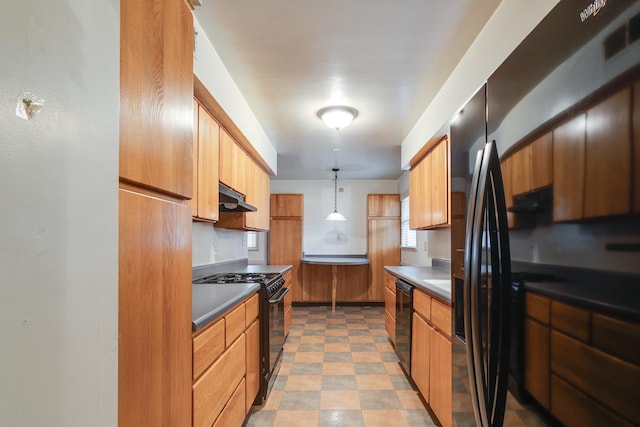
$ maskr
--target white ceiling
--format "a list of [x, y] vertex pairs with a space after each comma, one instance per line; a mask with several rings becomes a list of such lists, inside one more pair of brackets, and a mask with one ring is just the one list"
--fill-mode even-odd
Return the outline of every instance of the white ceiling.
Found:
[[[400, 145], [501, 0], [395, 0], [204, 0], [203, 5], [194, 11], [197, 19], [253, 111], [278, 153], [278, 179], [301, 180], [332, 179], [332, 167], [340, 167], [339, 179], [395, 179], [401, 174]], [[316, 115], [319, 109], [329, 105], [347, 105], [359, 110], [359, 115], [350, 126], [337, 133], [324, 125]]]

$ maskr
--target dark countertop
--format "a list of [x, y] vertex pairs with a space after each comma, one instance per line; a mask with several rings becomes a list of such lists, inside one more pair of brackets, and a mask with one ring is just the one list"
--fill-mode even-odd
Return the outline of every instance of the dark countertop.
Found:
[[255, 283], [239, 284], [192, 284], [192, 330], [197, 331], [217, 318], [243, 300], [255, 293], [260, 289], [260, 285]]
[[[259, 284], [192, 284], [192, 330], [197, 331], [223, 314], [238, 303], [259, 290]], [[277, 273], [284, 274], [292, 269], [292, 265], [249, 265], [246, 259], [242, 259], [207, 265], [193, 267], [192, 274], [193, 280], [215, 274], [228, 273]]]
[[302, 262], [308, 264], [333, 265], [365, 265], [370, 263], [370, 262], [366, 255], [303, 255], [301, 259]]
[[607, 314], [618, 316], [633, 320], [640, 321], [640, 275], [569, 267], [526, 263], [515, 261], [511, 263], [513, 272], [529, 272], [549, 274], [556, 279], [542, 282], [524, 282], [525, 289], [573, 305]]
[[[408, 282], [421, 290], [426, 292], [445, 302], [451, 304], [451, 275], [450, 271], [444, 268], [434, 267], [404, 266], [385, 266], [384, 269], [395, 277], [402, 279]], [[435, 283], [442, 283], [445, 287], [435, 285]], [[429, 280], [437, 281], [438, 282], [428, 283]], [[448, 281], [448, 287], [446, 284], [444, 281]]]

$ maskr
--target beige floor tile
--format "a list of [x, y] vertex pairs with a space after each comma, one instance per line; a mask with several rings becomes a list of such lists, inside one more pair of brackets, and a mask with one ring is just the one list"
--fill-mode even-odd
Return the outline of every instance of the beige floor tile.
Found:
[[398, 362], [385, 362], [384, 364], [388, 374], [393, 375], [398, 375], [403, 374], [402, 368], [401, 367]]
[[285, 387], [285, 391], [306, 390], [320, 390], [322, 383], [322, 376], [318, 375], [288, 375]]
[[281, 398], [282, 400], [283, 391], [277, 390], [272, 390], [269, 394], [267, 399], [261, 410], [277, 410], [280, 404]]
[[353, 362], [381, 362], [382, 360], [380, 353], [376, 352], [356, 352], [352, 353]]
[[361, 335], [358, 335], [354, 336], [350, 336], [349, 338], [349, 342], [352, 343], [373, 343], [374, 341], [372, 336], [368, 336], [364, 335], [360, 336]]
[[425, 409], [424, 405], [417, 392], [413, 390], [397, 390], [396, 393], [401, 403], [403, 409]]
[[296, 352], [294, 358], [294, 363], [321, 363], [324, 358], [324, 352]]
[[409, 423], [405, 416], [403, 410], [364, 410], [363, 415], [364, 425], [368, 427], [409, 427]]
[[325, 362], [323, 365], [322, 375], [354, 375], [355, 371], [354, 364], [350, 362]]
[[327, 352], [347, 352], [351, 351], [351, 347], [349, 343], [325, 343], [324, 346], [324, 351]]
[[319, 410], [282, 410], [277, 412], [274, 422], [274, 427], [299, 427], [303, 426], [308, 427], [313, 427], [318, 425], [319, 421]]
[[389, 375], [357, 375], [356, 379], [359, 390], [393, 390], [394, 388]]
[[389, 343], [376, 343], [376, 348], [377, 346], [378, 351], [383, 352], [393, 352], [394, 350], [393, 346]]
[[326, 336], [346, 336], [348, 335], [348, 331], [345, 327], [345, 329], [327, 329], [325, 333]]
[[315, 336], [311, 335], [309, 336], [302, 336], [300, 340], [300, 343], [324, 343], [325, 341], [325, 337], [323, 336]]
[[289, 375], [292, 367], [293, 367], [293, 363], [291, 362], [281, 362], [280, 369], [278, 373], [278, 375]]
[[360, 402], [359, 395], [357, 390], [334, 390], [329, 391], [321, 391], [321, 404], [320, 409], [325, 410], [337, 410], [360, 409]]

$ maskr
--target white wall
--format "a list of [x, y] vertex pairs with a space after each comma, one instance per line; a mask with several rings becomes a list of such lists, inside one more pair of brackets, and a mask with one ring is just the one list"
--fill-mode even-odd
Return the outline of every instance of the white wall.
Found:
[[345, 192], [338, 191], [337, 203], [339, 212], [348, 219], [343, 222], [337, 222], [325, 221], [325, 217], [334, 209], [334, 180], [295, 181], [283, 180], [271, 180], [271, 193], [303, 193], [304, 200], [303, 251], [307, 254], [320, 254], [359, 255], [367, 253], [367, 194], [382, 193], [397, 193], [397, 180], [342, 180], [338, 179], [338, 189], [343, 188]]
[[246, 232], [219, 228], [215, 228], [211, 223], [199, 222], [192, 222], [192, 266], [197, 266], [248, 258]]
[[[119, 75], [119, 1], [86, 2], [78, 0], [22, 1], [3, 2], [0, 24], [0, 184], [0, 335], [0, 424], [4, 426], [117, 426], [118, 167]], [[26, 122], [15, 115], [17, 100], [25, 90], [44, 99], [45, 104], [39, 115]]]
[[530, 32], [560, 0], [510, 0], [501, 2], [497, 9], [438, 93], [406, 137], [402, 144], [401, 165], [406, 168], [412, 158], [430, 138], [437, 134], [449, 120], [473, 95], [477, 90]]

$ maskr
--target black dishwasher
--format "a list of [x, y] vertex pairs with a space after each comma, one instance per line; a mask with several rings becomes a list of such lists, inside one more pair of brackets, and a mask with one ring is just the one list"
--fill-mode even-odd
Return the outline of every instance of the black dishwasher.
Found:
[[410, 375], [411, 358], [412, 312], [413, 312], [412, 301], [413, 285], [396, 278], [396, 314], [395, 333], [396, 337], [395, 348], [401, 365], [409, 377]]

